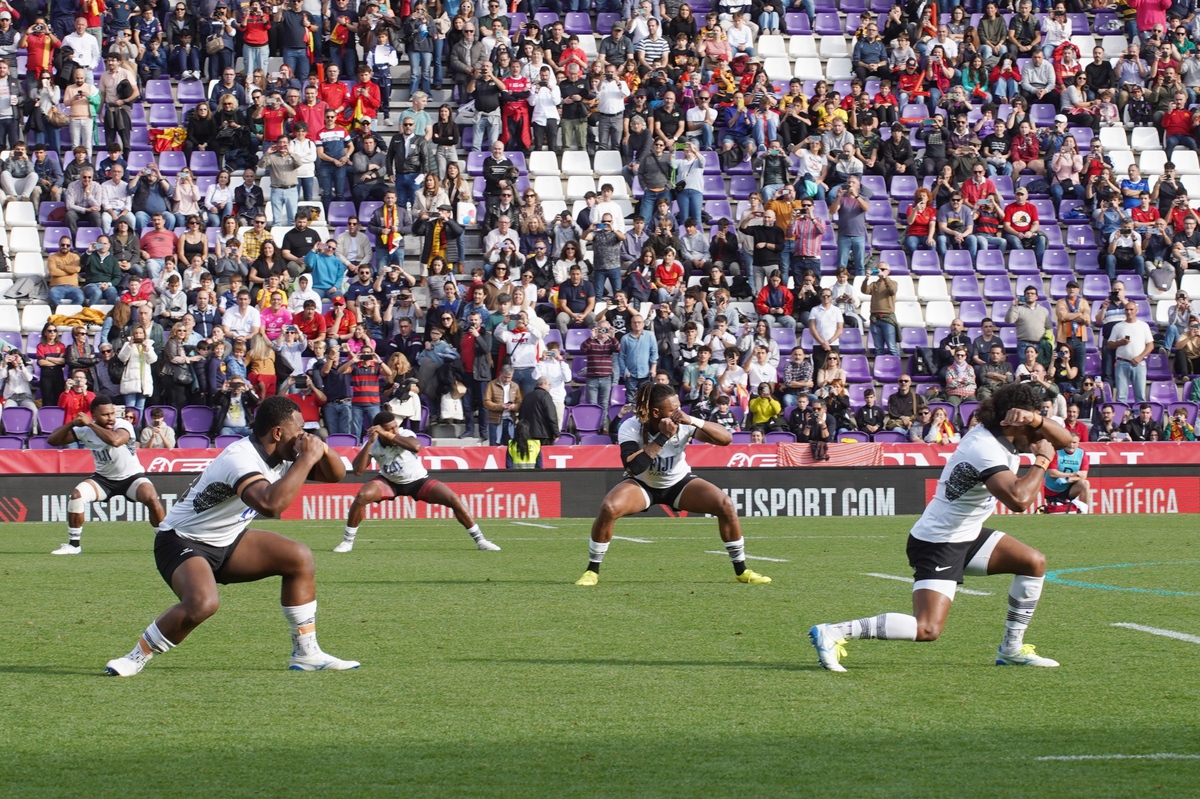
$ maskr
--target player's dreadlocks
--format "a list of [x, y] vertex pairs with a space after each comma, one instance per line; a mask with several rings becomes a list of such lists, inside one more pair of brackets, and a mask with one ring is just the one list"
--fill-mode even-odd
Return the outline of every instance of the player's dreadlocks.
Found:
[[671, 386], [653, 382], [649, 382], [642, 385], [635, 394], [634, 405], [634, 412], [643, 429], [643, 439], [647, 441], [651, 433], [648, 429], [651, 418], [651, 410], [660, 403], [671, 397], [676, 395], [676, 391]]

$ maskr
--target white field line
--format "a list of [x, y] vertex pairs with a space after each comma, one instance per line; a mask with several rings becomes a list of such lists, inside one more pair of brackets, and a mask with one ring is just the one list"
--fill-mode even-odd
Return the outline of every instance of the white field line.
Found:
[[644, 544], [651, 544], [655, 542], [649, 539], [612, 535], [612, 539]]
[[532, 527], [546, 529], [557, 529], [556, 527], [549, 525], [516, 521], [514, 521], [510, 524], [521, 526]]
[[[893, 580], [911, 584], [915, 581], [911, 578], [896, 575], [892, 575], [880, 573], [863, 573], [863, 576], [868, 576], [883, 579]], [[988, 592], [969, 589], [960, 586], [956, 588], [956, 593], [978, 596], [991, 596], [993, 592]]]
[[1159, 628], [1129, 623], [1114, 623], [1110, 626], [1118, 627], [1140, 631], [1151, 634], [1161, 636], [1192, 643], [1200, 644], [1200, 636]]
[[[745, 555], [746, 560], [756, 560], [780, 563], [786, 563], [791, 561], [786, 559], [774, 558], [762, 556]], [[707, 554], [722, 555], [727, 555], [728, 553], [724, 551], [706, 551]]]
[[1122, 754], [1100, 755], [1041, 756], [1036, 758], [1037, 761], [1084, 761], [1107, 760], [1200, 760], [1200, 754], [1160, 753], [1153, 754], [1142, 754], [1132, 755]]

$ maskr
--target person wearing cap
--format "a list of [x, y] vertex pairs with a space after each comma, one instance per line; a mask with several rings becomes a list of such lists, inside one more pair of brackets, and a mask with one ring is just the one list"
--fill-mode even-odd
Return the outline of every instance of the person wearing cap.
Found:
[[421, 264], [427, 264], [437, 255], [448, 261], [464, 261], [462, 254], [456, 259], [450, 258], [450, 245], [455, 243], [455, 250], [460, 236], [466, 231], [453, 217], [453, 207], [446, 203], [438, 206], [435, 213], [427, 216], [423, 215], [413, 223], [413, 234], [424, 237], [420, 259]]
[[15, 70], [17, 66], [18, 45], [21, 37], [19, 31], [14, 27], [12, 13], [6, 9], [0, 12], [0, 58], [9, 63], [10, 67]]
[[1036, 206], [1029, 202], [1027, 188], [1020, 186], [1015, 190], [1015, 201], [1005, 207], [1002, 231], [1010, 250], [1023, 249], [1034, 249], [1038, 267], [1041, 267], [1046, 245], [1046, 236], [1040, 230], [1040, 223]]
[[625, 35], [624, 25], [619, 24], [613, 24], [610, 30], [610, 34], [602, 39], [597, 46], [597, 59], [603, 67], [609, 64], [618, 66], [623, 65], [629, 56], [634, 54], [634, 44], [632, 39]]

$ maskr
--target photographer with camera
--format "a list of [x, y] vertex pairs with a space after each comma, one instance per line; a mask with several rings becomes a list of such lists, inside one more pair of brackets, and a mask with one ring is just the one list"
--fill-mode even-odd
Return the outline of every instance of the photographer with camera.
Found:
[[1144, 279], [1146, 277], [1145, 260], [1142, 254], [1142, 235], [1135, 230], [1131, 219], [1124, 218], [1119, 228], [1110, 235], [1103, 261], [1104, 267], [1111, 281], [1115, 281], [1118, 266], [1124, 271], [1134, 271]]
[[381, 405], [380, 388], [380, 378], [391, 380], [393, 372], [379, 357], [372, 345], [364, 345], [357, 355], [344, 363], [338, 370], [339, 374], [351, 376], [351, 400], [350, 433], [356, 437], [361, 436], [362, 431], [370, 427], [375, 414], [379, 413]]
[[162, 408], [156, 407], [151, 410], [149, 424], [144, 427], [138, 439], [138, 447], [144, 449], [158, 448], [167, 449], [174, 449], [176, 445], [176, 437], [174, 429], [164, 423], [164, 412]]
[[1038, 304], [1039, 290], [1031, 285], [1024, 289], [1021, 300], [1013, 303], [1008, 310], [1005, 317], [1006, 324], [1015, 325], [1018, 342], [1018, 349], [1021, 351], [1030, 346], [1037, 348], [1046, 331], [1053, 330], [1049, 312], [1046, 308]]
[[285, 381], [280, 392], [296, 402], [300, 408], [304, 423], [305, 430], [318, 436], [323, 440], [327, 439], [328, 433], [321, 421], [321, 408], [327, 404], [327, 397], [314, 383], [308, 374], [301, 372], [296, 372]]

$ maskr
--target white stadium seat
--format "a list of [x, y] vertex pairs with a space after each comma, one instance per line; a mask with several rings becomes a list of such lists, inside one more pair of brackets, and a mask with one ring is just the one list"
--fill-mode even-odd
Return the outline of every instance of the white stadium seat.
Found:
[[44, 258], [41, 253], [23, 252], [16, 252], [11, 261], [12, 272], [14, 276], [47, 276], [47, 271]]
[[778, 58], [786, 58], [788, 55], [787, 48], [784, 39], [781, 35], [762, 35], [758, 38], [757, 45], [757, 56], [765, 59]]
[[928, 329], [934, 329], [940, 327], [948, 327], [957, 315], [954, 305], [950, 299], [929, 302], [925, 310], [925, 324]]
[[819, 45], [819, 51], [822, 58], [827, 59], [848, 56], [850, 52], [845, 38], [841, 36], [822, 36]]
[[849, 58], [833, 58], [828, 61], [826, 68], [826, 78], [831, 81], [854, 78], [854, 73], [851, 62]]
[[620, 152], [615, 150], [600, 150], [595, 153], [593, 167], [593, 171], [598, 175], [615, 174], [620, 173], [624, 165], [620, 156]]
[[892, 275], [892, 279], [897, 283], [897, 290], [896, 299], [899, 301], [916, 301], [918, 298], [914, 286], [912, 277], [909, 275]]
[[1172, 157], [1172, 161], [1175, 165], [1177, 174], [1183, 176], [1200, 175], [1200, 160], [1198, 160], [1197, 153], [1193, 151], [1181, 148], [1177, 148], [1174, 152]]
[[82, 312], [84, 306], [77, 304], [70, 304], [64, 303], [57, 306], [54, 310], [54, 315], [59, 315], [69, 317], [77, 315]]
[[1134, 152], [1140, 152], [1148, 150], [1155, 150], [1162, 149], [1162, 144], [1158, 130], [1152, 127], [1137, 127], [1133, 129], [1131, 137], [1131, 147]]
[[565, 199], [560, 178], [556, 176], [541, 176], [534, 179], [533, 187], [541, 201], [550, 200], [563, 200]]
[[804, 80], [821, 80], [825, 78], [825, 73], [819, 58], [813, 57], [811, 58], [801, 58], [797, 59], [794, 65], [793, 73], [794, 77]]
[[[1104, 35], [1100, 46], [1104, 49], [1105, 57], [1110, 58], [1116, 58], [1121, 56], [1128, 46], [1128, 42], [1125, 36], [1121, 35]], [[1089, 57], [1091, 53], [1085, 53], [1083, 56], [1084, 60]]]
[[564, 152], [562, 162], [562, 175], [567, 176], [586, 176], [590, 178], [594, 174], [592, 167], [591, 160], [586, 151], [578, 151], [572, 150]]
[[567, 206], [565, 202], [561, 200], [548, 200], [540, 199], [544, 215], [548, 224], [558, 215], [567, 210]]
[[913, 300], [911, 301], [897, 301], [895, 304], [895, 312], [900, 328], [925, 328], [925, 322], [922, 313], [921, 307], [919, 302]]
[[37, 214], [32, 202], [21, 202], [13, 200], [5, 208], [5, 224], [9, 227], [37, 227]]
[[597, 192], [603, 185], [608, 184], [613, 187], [613, 199], [629, 199], [630, 195], [628, 186], [623, 175], [602, 175], [596, 180]]
[[0, 331], [7, 332], [19, 332], [21, 328], [20, 325], [20, 318], [18, 310], [15, 305], [0, 305]]
[[42, 240], [36, 228], [21, 227], [12, 229], [9, 245], [11, 253], [31, 252], [40, 254], [42, 250]]
[[16, 301], [3, 296], [13, 284], [13, 278], [2, 278], [0, 281], [0, 305], [16, 306]]
[[815, 38], [811, 36], [797, 35], [792, 35], [789, 42], [788, 55], [792, 60], [803, 58], [814, 58], [818, 56], [816, 45]]
[[789, 80], [792, 75], [792, 70], [791, 65], [786, 57], [775, 57], [765, 59], [764, 68], [769, 79], [773, 81], [782, 80]]
[[1120, 127], [1103, 127], [1100, 131], [1100, 139], [1106, 151], [1125, 150], [1131, 149], [1128, 140], [1126, 131]]
[[[1167, 160], [1165, 151], [1161, 150], [1145, 150], [1140, 155], [1138, 159], [1138, 165], [1143, 174], [1162, 174], [1164, 171], [1164, 166]], [[1122, 170], [1122, 174], [1127, 173], [1128, 166], [1125, 170]]]
[[566, 198], [570, 200], [583, 199], [587, 192], [596, 192], [596, 182], [591, 176], [575, 175], [568, 178], [566, 193]]
[[[1126, 149], [1118, 150], [1111, 150], [1105, 146], [1105, 151], [1113, 165], [1113, 170], [1116, 175], [1123, 176], [1127, 174], [1128, 166], [1135, 163], [1135, 157], [1131, 150]], [[1147, 151], [1151, 154], [1156, 151]]]
[[529, 154], [528, 165], [529, 174], [534, 176], [551, 175], [558, 176], [560, 173], [560, 168], [557, 156], [554, 152], [536, 151]]
[[51, 310], [49, 305], [41, 304], [32, 304], [24, 307], [21, 316], [21, 328], [22, 332], [38, 332], [42, 330], [51, 315]]
[[945, 277], [938, 275], [924, 275], [919, 277], [917, 288], [918, 297], [920, 301], [928, 303], [935, 301], [949, 300], [950, 296], [947, 289]]

